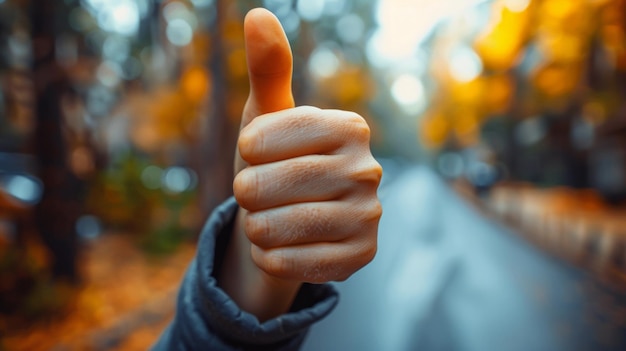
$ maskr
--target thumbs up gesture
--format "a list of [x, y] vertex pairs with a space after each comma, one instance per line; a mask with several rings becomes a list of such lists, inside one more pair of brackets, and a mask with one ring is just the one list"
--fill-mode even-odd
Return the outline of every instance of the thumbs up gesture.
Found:
[[376, 193], [383, 170], [372, 156], [369, 148], [370, 130], [364, 119], [355, 113], [336, 110], [324, 110], [307, 106], [295, 107], [291, 91], [292, 57], [288, 41], [278, 20], [268, 10], [254, 9], [245, 17], [244, 28], [251, 91], [243, 112], [235, 165], [234, 194], [240, 208], [220, 277], [223, 289], [245, 310], [264, 320], [286, 312], [303, 282], [316, 283], [344, 280], [372, 260], [376, 251], [378, 221], [381, 215], [381, 207]]

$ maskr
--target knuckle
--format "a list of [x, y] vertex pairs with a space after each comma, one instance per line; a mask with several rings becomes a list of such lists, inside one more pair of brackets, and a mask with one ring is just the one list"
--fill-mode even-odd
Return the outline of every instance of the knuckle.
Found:
[[369, 243], [359, 248], [354, 251], [354, 256], [344, 263], [344, 267], [340, 270], [336, 270], [332, 280], [341, 282], [346, 280], [359, 270], [371, 262], [375, 257], [377, 250], [376, 246]]
[[364, 118], [358, 114], [354, 112], [346, 112], [346, 119], [345, 117], [346, 128], [345, 129], [349, 136], [349, 138], [358, 142], [364, 142], [369, 143], [371, 134], [370, 128], [368, 124]]
[[370, 184], [376, 189], [378, 186], [382, 177], [383, 171], [381, 165], [372, 157], [370, 156], [366, 158], [366, 160], [361, 162], [354, 170], [353, 177], [357, 182]]
[[291, 277], [293, 274], [295, 265], [293, 261], [284, 255], [279, 251], [274, 250], [265, 253], [261, 259], [257, 262], [256, 262], [259, 267], [268, 274], [276, 277], [285, 278]]
[[247, 133], [247, 129], [245, 129], [240, 132], [237, 142], [237, 146], [242, 159], [246, 160], [250, 157], [251, 151], [255, 147], [252, 145], [254, 141], [251, 135], [251, 133]]
[[258, 194], [258, 178], [255, 172], [248, 169], [245, 169], [238, 173], [233, 182], [233, 193], [239, 205], [246, 209], [252, 209], [257, 202]]
[[366, 222], [373, 221], [377, 221], [381, 218], [383, 211], [382, 205], [378, 199], [379, 198], [375, 198], [371, 203], [369, 206], [364, 207], [365, 217], [364, 215]]
[[359, 253], [355, 261], [356, 265], [355, 271], [356, 271], [370, 263], [375, 257], [377, 252], [377, 246], [375, 241], [368, 240], [365, 244], [360, 247], [358, 251]]
[[377, 250], [376, 246], [373, 246], [373, 247], [366, 251], [361, 255], [361, 259], [360, 266], [357, 268], [359, 269], [367, 265], [374, 260], [375, 256], [376, 256]]
[[266, 217], [257, 213], [248, 213], [245, 220], [245, 226], [246, 234], [249, 240], [256, 245], [260, 247], [267, 247], [270, 245], [269, 238], [269, 234], [271, 231], [269, 222]]
[[382, 166], [372, 157], [371, 156], [371, 161], [372, 163], [370, 167], [371, 167], [371, 171], [375, 179], [377, 185], [379, 184], [381, 179], [382, 179], [383, 171]]
[[262, 130], [258, 128], [253, 130], [249, 125], [241, 131], [237, 143], [239, 153], [242, 159], [251, 164], [255, 164], [258, 159], [260, 159], [263, 152], [264, 139]]
[[372, 245], [368, 245], [367, 249], [366, 250], [362, 256], [364, 260], [363, 262], [363, 266], [370, 263], [372, 261], [373, 261], [376, 256], [377, 252], [377, 246], [378, 245], [374, 244]]

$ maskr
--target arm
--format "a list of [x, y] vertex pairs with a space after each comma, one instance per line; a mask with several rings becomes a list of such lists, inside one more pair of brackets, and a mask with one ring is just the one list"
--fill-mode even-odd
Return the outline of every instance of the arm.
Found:
[[185, 350], [297, 350], [304, 338], [309, 326], [329, 313], [338, 301], [336, 291], [329, 285], [306, 285], [301, 289], [291, 312], [261, 324], [256, 317], [240, 309], [234, 301], [217, 285], [216, 271], [221, 264], [220, 253], [229, 244], [230, 232], [238, 207], [235, 201], [231, 198], [215, 210], [204, 227], [198, 245], [198, 254], [187, 271], [178, 296], [176, 317], [161, 336], [157, 344], [152, 349], [156, 351]]
[[[291, 90], [292, 57], [288, 42], [278, 20], [269, 11], [257, 9], [247, 15], [244, 26], [251, 91], [243, 113], [237, 152], [233, 188], [236, 200], [217, 210], [202, 235], [197, 257], [187, 274], [180, 293], [177, 316], [158, 344], [161, 349], [224, 349], [242, 347], [258, 350], [260, 345], [269, 345], [270, 349], [295, 349], [300, 345], [308, 327], [328, 313], [337, 301], [332, 287], [320, 283], [344, 280], [373, 259], [376, 251], [377, 230], [381, 209], [376, 193], [383, 170], [372, 156], [369, 147], [369, 129], [363, 118], [351, 112], [294, 106]], [[224, 257], [214, 262], [213, 253]], [[230, 224], [214, 226], [216, 222]]]
[[303, 282], [314, 283], [343, 280], [373, 259], [376, 250], [377, 230], [381, 209], [376, 193], [383, 170], [369, 152], [370, 130], [363, 118], [351, 112], [294, 106], [291, 90], [292, 56], [288, 41], [277, 19], [266, 10], [256, 9], [246, 16], [244, 27], [251, 91], [243, 113], [235, 167], [234, 194], [242, 210], [238, 212], [233, 238], [221, 276], [221, 286], [243, 309], [254, 314], [262, 321], [287, 312]]

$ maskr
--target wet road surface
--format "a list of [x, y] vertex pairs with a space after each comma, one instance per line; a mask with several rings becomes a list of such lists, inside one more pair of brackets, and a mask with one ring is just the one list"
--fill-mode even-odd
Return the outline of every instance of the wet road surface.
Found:
[[429, 169], [421, 166], [407, 166], [391, 161], [381, 160], [385, 173], [380, 189], [380, 195], [384, 211], [379, 230], [379, 251], [374, 261], [345, 282], [337, 284], [341, 296], [339, 305], [330, 316], [312, 328], [304, 347], [305, 351], [332, 350], [392, 351], [411, 350], [431, 351], [456, 350], [469, 351], [502, 350], [506, 351], [615, 350], [626, 350], [626, 290], [601, 284], [589, 273], [549, 256], [506, 228], [485, 218], [463, 200]]

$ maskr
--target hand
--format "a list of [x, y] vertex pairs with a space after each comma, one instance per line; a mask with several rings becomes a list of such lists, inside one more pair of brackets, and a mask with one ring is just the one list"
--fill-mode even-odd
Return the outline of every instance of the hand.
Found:
[[232, 241], [221, 276], [223, 289], [244, 309], [265, 320], [288, 310], [302, 282], [320, 283], [346, 279], [373, 259], [376, 251], [378, 221], [381, 215], [381, 207], [376, 194], [382, 171], [369, 150], [370, 130], [364, 119], [355, 113], [336, 110], [323, 110], [312, 107], [294, 107], [291, 91], [292, 56], [287, 39], [277, 19], [268, 10], [254, 9], [246, 16], [244, 27], [251, 91], [243, 113], [235, 170], [234, 193], [240, 208]]

